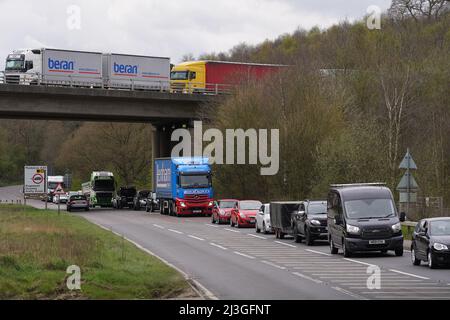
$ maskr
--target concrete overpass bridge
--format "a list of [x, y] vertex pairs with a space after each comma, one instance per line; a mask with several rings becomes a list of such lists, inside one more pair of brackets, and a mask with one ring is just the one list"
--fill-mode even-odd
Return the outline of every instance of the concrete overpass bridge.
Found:
[[209, 102], [216, 100], [219, 96], [193, 94], [181, 94], [161, 92], [81, 88], [0, 84], [0, 118], [79, 121], [118, 122], [138, 122], [151, 124], [154, 129], [152, 145], [153, 157], [157, 158], [170, 156], [172, 145], [170, 139], [173, 129], [185, 124], [188, 128], [192, 120], [198, 119]]

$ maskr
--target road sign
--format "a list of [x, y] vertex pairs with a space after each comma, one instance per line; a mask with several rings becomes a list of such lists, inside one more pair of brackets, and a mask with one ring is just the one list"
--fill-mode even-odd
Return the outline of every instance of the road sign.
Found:
[[45, 194], [47, 191], [47, 166], [24, 166], [24, 195], [30, 195]]
[[413, 159], [409, 149], [408, 149], [406, 154], [399, 167], [400, 169], [404, 169], [417, 170], [417, 167]]
[[57, 195], [65, 194], [65, 192], [61, 184], [60, 182], [54, 190], [54, 194]]
[[397, 187], [397, 190], [402, 191], [408, 191], [406, 190], [414, 191], [418, 189], [419, 187], [415, 179], [411, 173], [410, 172], [406, 172], [402, 178], [400, 182]]

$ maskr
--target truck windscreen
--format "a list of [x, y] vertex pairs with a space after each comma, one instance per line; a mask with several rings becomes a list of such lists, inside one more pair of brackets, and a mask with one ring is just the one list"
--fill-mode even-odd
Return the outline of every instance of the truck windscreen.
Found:
[[395, 216], [395, 211], [393, 201], [390, 199], [359, 199], [357, 200], [351, 200], [345, 201], [345, 209], [347, 217], [351, 219], [358, 219], [381, 218], [386, 218]]
[[94, 185], [94, 191], [114, 191], [114, 180], [95, 180]]
[[209, 175], [181, 175], [180, 178], [180, 186], [183, 188], [203, 188], [210, 187], [211, 183], [211, 179]]
[[6, 63], [5, 70], [23, 70], [24, 68], [24, 61], [22, 60], [7, 60]]
[[173, 73], [172, 71], [170, 75], [171, 79], [172, 80], [187, 80], [188, 78], [188, 72], [186, 71], [174, 71]]

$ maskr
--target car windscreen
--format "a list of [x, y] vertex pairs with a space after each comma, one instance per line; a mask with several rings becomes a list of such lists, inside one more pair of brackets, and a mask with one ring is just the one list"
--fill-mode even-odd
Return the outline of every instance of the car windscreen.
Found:
[[227, 209], [234, 208], [235, 204], [236, 206], [236, 201], [219, 201], [219, 208], [223, 209]]
[[132, 189], [132, 188], [130, 189], [121, 189], [120, 191], [120, 195], [129, 197], [132, 196], [134, 197], [135, 196], [137, 192], [136, 189]]
[[308, 213], [313, 214], [327, 214], [327, 203], [325, 202], [320, 202], [314, 203], [315, 202], [308, 204]]
[[430, 235], [435, 236], [450, 236], [450, 220], [436, 220], [438, 221], [434, 221], [430, 222]]
[[209, 187], [211, 184], [211, 180], [209, 175], [180, 175], [180, 180], [179, 178], [180, 183], [180, 187], [185, 188], [200, 188]]
[[346, 216], [351, 219], [360, 219], [379, 218], [383, 218], [392, 217], [396, 215], [394, 205], [392, 200], [383, 198], [381, 199], [368, 199], [348, 200], [344, 202]]
[[262, 204], [261, 202], [255, 201], [242, 201], [239, 206], [241, 210], [258, 210], [261, 208]]
[[81, 195], [74, 195], [70, 197], [70, 201], [84, 200], [88, 200], [87, 199], [85, 196]]

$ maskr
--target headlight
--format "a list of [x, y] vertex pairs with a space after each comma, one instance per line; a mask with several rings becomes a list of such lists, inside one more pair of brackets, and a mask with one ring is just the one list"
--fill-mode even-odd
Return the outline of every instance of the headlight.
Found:
[[209, 202], [208, 206], [213, 206], [214, 203], [212, 201], [210, 202]]
[[346, 229], [348, 233], [355, 234], [359, 234], [360, 230], [360, 228], [356, 226], [348, 225], [347, 223]]
[[224, 210], [219, 210], [219, 214], [221, 215], [225, 215], [226, 214]]
[[396, 233], [400, 232], [402, 228], [401, 223], [397, 223], [393, 225], [392, 228], [393, 232]]
[[446, 245], [438, 243], [434, 243], [433, 246], [434, 249], [440, 251], [444, 250], [448, 250], [448, 247]]
[[246, 215], [243, 213], [241, 213], [239, 214], [241, 218], [246, 218]]
[[180, 202], [180, 206], [182, 207], [186, 207], [186, 204], [184, 202]]
[[316, 220], [311, 220], [311, 222], [310, 220], [311, 224], [318, 226], [322, 225], [321, 224], [320, 221]]

